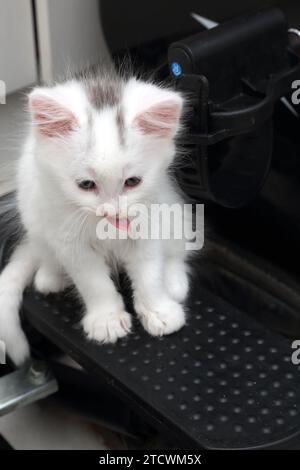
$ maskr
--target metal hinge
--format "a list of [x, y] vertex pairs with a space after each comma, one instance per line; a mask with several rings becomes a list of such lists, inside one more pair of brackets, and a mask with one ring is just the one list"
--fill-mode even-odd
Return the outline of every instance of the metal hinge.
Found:
[[24, 406], [37, 401], [54, 393], [58, 390], [58, 385], [48, 366], [45, 362], [33, 360], [19, 369], [0, 378], [0, 417], [14, 410], [19, 407]]

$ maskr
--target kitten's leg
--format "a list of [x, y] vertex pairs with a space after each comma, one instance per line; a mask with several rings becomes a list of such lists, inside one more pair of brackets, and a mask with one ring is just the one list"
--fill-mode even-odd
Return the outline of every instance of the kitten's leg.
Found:
[[34, 285], [37, 291], [41, 292], [43, 294], [56, 293], [64, 290], [71, 282], [64, 271], [62, 266], [60, 265], [51, 249], [43, 244], [43, 246], [38, 245], [37, 250], [39, 257], [40, 261], [40, 265], [35, 275], [34, 281]]
[[104, 258], [91, 249], [85, 248], [75, 259], [71, 258], [65, 259], [66, 268], [70, 276], [73, 280], [86, 305], [86, 312], [82, 322], [83, 327], [85, 332], [90, 339], [103, 343], [115, 342], [119, 338], [123, 337], [129, 333], [131, 328], [131, 317], [125, 310], [123, 300], [121, 296], [117, 291], [111, 278], [109, 269], [105, 262]]
[[36, 290], [43, 294], [56, 293], [60, 292], [66, 289], [71, 283], [70, 279], [67, 276], [61, 269], [58, 265], [56, 266], [51, 263], [42, 263], [37, 272], [35, 276], [34, 283]]
[[187, 296], [189, 288], [188, 268], [185, 262], [181, 257], [171, 256], [166, 259], [165, 266], [165, 284], [167, 289], [169, 293], [173, 299], [179, 302], [184, 302]]
[[152, 250], [136, 254], [131, 261], [128, 262], [127, 267], [128, 273], [132, 280], [134, 293], [134, 303], [135, 309], [145, 329], [151, 334], [155, 336], [161, 336], [166, 334], [170, 334], [180, 329], [185, 323], [185, 313], [183, 307], [170, 296], [165, 286], [164, 279], [164, 264], [163, 255], [159, 249], [158, 244], [153, 244]]

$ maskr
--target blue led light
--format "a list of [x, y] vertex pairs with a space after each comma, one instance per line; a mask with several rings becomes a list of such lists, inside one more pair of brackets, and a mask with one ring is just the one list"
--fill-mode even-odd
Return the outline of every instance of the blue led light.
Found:
[[173, 75], [177, 77], [181, 75], [182, 73], [182, 66], [177, 62], [172, 62], [171, 67], [171, 68]]

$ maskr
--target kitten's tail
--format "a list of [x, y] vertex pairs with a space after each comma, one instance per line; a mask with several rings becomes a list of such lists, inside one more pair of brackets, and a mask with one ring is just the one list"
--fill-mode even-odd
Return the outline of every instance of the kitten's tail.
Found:
[[29, 355], [29, 345], [20, 323], [19, 311], [21, 304], [24, 290], [30, 283], [36, 269], [35, 257], [29, 244], [25, 239], [16, 248], [9, 262], [0, 275], [0, 340], [4, 342], [6, 351], [15, 364], [19, 365], [24, 362]]

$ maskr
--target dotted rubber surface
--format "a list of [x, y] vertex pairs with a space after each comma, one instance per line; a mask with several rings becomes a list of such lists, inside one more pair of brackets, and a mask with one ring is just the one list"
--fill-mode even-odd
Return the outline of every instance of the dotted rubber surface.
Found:
[[80, 326], [78, 313], [81, 309], [70, 296], [52, 296], [44, 297], [30, 291], [26, 296], [24, 303], [27, 318], [37, 329], [67, 352], [83, 366], [103, 379], [134, 409], [158, 426], [168, 429], [178, 438], [179, 447], [234, 448], [269, 447], [277, 442], [295, 437], [300, 430], [300, 367], [291, 363], [291, 341], [269, 331], [242, 312], [202, 289], [196, 279], [188, 303], [188, 325], [179, 332], [168, 337], [151, 338], [136, 320], [132, 334], [115, 345], [98, 345], [85, 340]]

